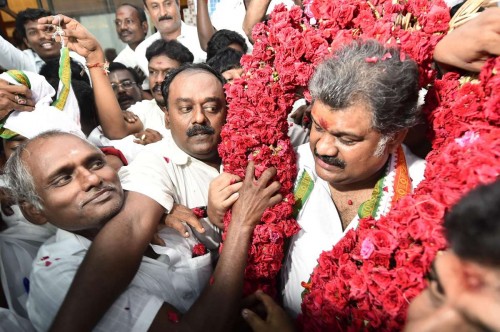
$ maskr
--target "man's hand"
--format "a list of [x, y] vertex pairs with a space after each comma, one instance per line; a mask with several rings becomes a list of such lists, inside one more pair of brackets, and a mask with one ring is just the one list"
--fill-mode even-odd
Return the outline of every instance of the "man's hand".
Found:
[[139, 119], [137, 115], [132, 112], [128, 111], [122, 111], [123, 117], [126, 122], [130, 123], [134, 123]]
[[248, 309], [243, 309], [242, 315], [246, 322], [249, 324], [253, 331], [260, 332], [272, 332], [276, 331], [287, 332], [291, 332], [295, 330], [291, 320], [284, 311], [271, 297], [259, 290], [254, 294], [256, 299], [263, 303], [267, 314], [265, 321], [255, 313]]
[[164, 224], [168, 227], [172, 228], [178, 231], [181, 236], [185, 237], [189, 237], [189, 232], [188, 232], [185, 224], [189, 225], [193, 228], [199, 233], [203, 233], [206, 231], [197, 217], [192, 210], [182, 205], [174, 203], [172, 209], [169, 213], [165, 215], [164, 220]]
[[31, 91], [26, 86], [22, 85], [10, 85], [7, 81], [0, 79], [0, 120], [4, 119], [10, 112], [14, 110], [21, 111], [33, 111], [35, 103], [33, 102], [32, 97]]
[[257, 181], [255, 178], [255, 169], [253, 161], [250, 161], [247, 167], [245, 178], [239, 192], [239, 197], [232, 207], [232, 220], [229, 226], [236, 224], [240, 227], [253, 229], [260, 221], [265, 209], [276, 204], [282, 200], [282, 195], [278, 193], [281, 186], [277, 181], [270, 182], [276, 174], [276, 169], [272, 167], [263, 172], [261, 176]]
[[210, 222], [219, 228], [224, 230], [223, 218], [225, 213], [234, 203], [238, 199], [239, 195], [238, 191], [243, 184], [239, 176], [228, 173], [222, 173], [210, 183], [208, 197], [208, 203], [207, 212]]
[[[39, 29], [52, 31], [60, 25], [64, 33], [63, 39], [68, 48], [73, 51], [84, 57], [89, 64], [99, 63], [102, 62], [103, 54], [102, 48], [95, 37], [81, 24], [77, 21], [64, 15], [59, 14], [55, 16], [49, 16], [38, 19]], [[59, 41], [58, 36], [55, 41]]]
[[145, 145], [153, 143], [159, 141], [163, 138], [161, 134], [157, 131], [149, 128], [147, 129], [139, 132], [133, 135], [137, 138], [137, 139], [133, 142], [138, 144]]
[[463, 69], [470, 71], [479, 72], [485, 61], [489, 58], [496, 55], [500, 55], [500, 8], [488, 8], [473, 19], [449, 33], [437, 44], [434, 53], [434, 58], [443, 70], [450, 70], [454, 67]]

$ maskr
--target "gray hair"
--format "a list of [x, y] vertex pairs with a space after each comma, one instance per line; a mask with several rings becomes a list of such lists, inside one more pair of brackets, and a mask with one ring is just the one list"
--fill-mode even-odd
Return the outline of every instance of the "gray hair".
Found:
[[66, 132], [51, 130], [42, 133], [32, 138], [21, 143], [12, 154], [6, 164], [5, 163], [4, 171], [7, 178], [7, 184], [13, 196], [17, 203], [25, 202], [33, 205], [36, 209], [41, 210], [43, 209], [43, 203], [36, 190], [34, 179], [27, 165], [22, 158], [25, 153], [31, 153], [27, 149], [28, 145], [40, 139], [46, 139], [51, 137], [64, 136], [68, 135], [78, 137], [78, 136]]
[[374, 39], [361, 42], [357, 41], [337, 51], [334, 56], [326, 60], [318, 66], [309, 84], [309, 89], [314, 100], [318, 100], [334, 109], [343, 109], [360, 103], [365, 104], [372, 113], [372, 124], [374, 129], [384, 135], [390, 135], [413, 126], [419, 122], [420, 116], [420, 111], [417, 106], [419, 88], [418, 83], [418, 68], [415, 62], [408, 57], [402, 61], [398, 49], [385, 47]]

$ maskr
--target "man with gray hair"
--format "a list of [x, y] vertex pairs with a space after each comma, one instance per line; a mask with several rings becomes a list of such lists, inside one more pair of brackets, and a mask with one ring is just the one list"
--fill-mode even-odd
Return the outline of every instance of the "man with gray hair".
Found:
[[370, 216], [378, 218], [388, 212], [392, 204], [403, 195], [410, 192], [422, 180], [425, 164], [402, 145], [408, 129], [417, 123], [419, 116], [417, 107], [418, 93], [418, 69], [416, 63], [393, 48], [387, 48], [375, 41], [356, 42], [343, 48], [320, 65], [313, 76], [309, 86], [313, 100], [311, 115], [312, 123], [309, 146], [304, 144], [297, 149], [299, 172], [295, 188], [295, 194], [299, 211], [296, 218], [302, 230], [292, 240], [283, 272], [283, 286], [284, 306], [294, 318], [301, 312], [301, 294], [304, 289], [300, 283], [308, 281], [322, 251], [329, 250], [339, 241], [348, 230], [355, 228], [361, 218]]

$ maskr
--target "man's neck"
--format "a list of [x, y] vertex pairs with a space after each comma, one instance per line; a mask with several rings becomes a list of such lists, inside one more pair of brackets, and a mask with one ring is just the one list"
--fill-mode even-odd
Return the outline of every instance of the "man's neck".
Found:
[[219, 173], [222, 161], [220, 157], [218, 157], [213, 160], [209, 160], [209, 161], [204, 160], [201, 162], [203, 162], [209, 166], [215, 168]]
[[180, 27], [176, 30], [172, 32], [168, 33], [160, 33], [162, 39], [167, 41], [172, 40], [174, 40], [178, 38], [181, 34], [181, 25], [178, 26]]
[[128, 44], [128, 46], [133, 50], [135, 50], [138, 45], [143, 41], [145, 40], [143, 39], [137, 42], [131, 43]]

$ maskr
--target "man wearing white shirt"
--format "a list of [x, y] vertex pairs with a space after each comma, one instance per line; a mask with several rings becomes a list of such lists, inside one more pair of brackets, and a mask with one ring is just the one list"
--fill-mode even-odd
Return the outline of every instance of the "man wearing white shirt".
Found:
[[[181, 20], [179, 0], [144, 0], [145, 8], [158, 32], [152, 35], [142, 42], [135, 50], [139, 67], [148, 75], [147, 65], [148, 65], [145, 55], [147, 48], [155, 41], [160, 39], [167, 40], [176, 40], [189, 49], [194, 56], [194, 63], [204, 62], [206, 58], [206, 54], [201, 48], [196, 27], [187, 25]], [[147, 89], [146, 84], [143, 84], [143, 89]]]
[[[299, 210], [297, 220], [302, 229], [292, 239], [282, 273], [283, 281], [283, 305], [292, 317], [296, 317], [301, 311], [302, 282], [307, 283], [322, 251], [329, 250], [341, 239], [348, 230], [355, 228], [361, 218], [370, 216], [376, 219], [387, 213], [398, 198], [411, 192], [423, 178], [425, 163], [401, 145], [409, 128], [418, 123], [420, 113], [417, 107], [418, 93], [418, 67], [411, 58], [401, 61], [399, 51], [386, 48], [374, 40], [363, 43], [354, 43], [337, 52], [335, 57], [327, 60], [317, 68], [309, 87], [314, 100], [311, 113], [312, 125], [309, 144], [298, 147], [298, 160], [299, 172], [295, 187], [295, 194]], [[376, 59], [375, 63], [365, 59]]]
[[131, 4], [125, 3], [119, 6], [116, 10], [115, 26], [118, 36], [122, 42], [127, 44], [125, 48], [121, 51], [113, 61], [121, 63], [128, 67], [134, 68], [137, 66], [137, 62], [135, 52], [136, 47], [144, 40], [148, 30], [147, 18], [143, 9]]
[[[16, 28], [22, 36], [24, 41], [29, 49], [22, 51], [13, 46], [10, 42], [0, 37], [0, 66], [9, 69], [18, 69], [38, 73], [47, 60], [57, 58], [59, 58], [60, 54], [61, 45], [52, 39], [52, 35], [53, 31], [43, 31], [39, 29], [37, 19], [52, 15], [51, 13], [43, 9], [37, 9], [29, 8], [18, 13], [16, 20]], [[70, 52], [70, 57], [82, 64], [86, 64], [84, 58], [73, 52]]]

